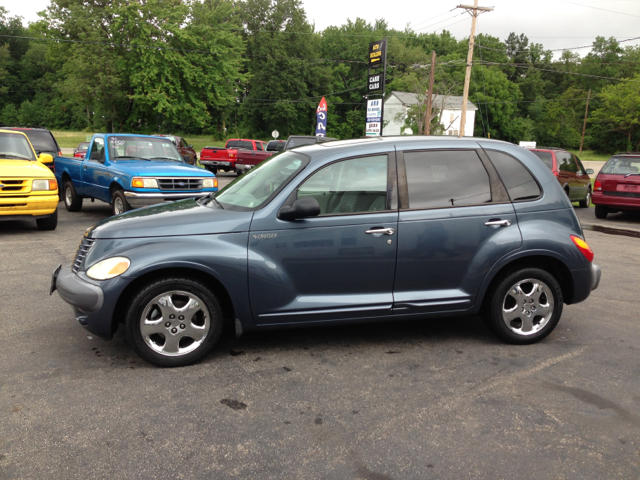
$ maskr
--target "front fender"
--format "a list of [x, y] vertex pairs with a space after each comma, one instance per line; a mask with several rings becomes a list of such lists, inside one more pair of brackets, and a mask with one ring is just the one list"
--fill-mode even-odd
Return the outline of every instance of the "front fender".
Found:
[[227, 292], [232, 302], [236, 318], [240, 320], [245, 330], [253, 328], [253, 320], [248, 299], [247, 268], [247, 252], [248, 232], [219, 234], [157, 237], [153, 238], [99, 239], [85, 259], [85, 269], [106, 258], [125, 255], [131, 262], [130, 268], [122, 277], [128, 284], [143, 276], [152, 275], [155, 280], [162, 276], [162, 271], [173, 269], [186, 269], [198, 271], [217, 280]]

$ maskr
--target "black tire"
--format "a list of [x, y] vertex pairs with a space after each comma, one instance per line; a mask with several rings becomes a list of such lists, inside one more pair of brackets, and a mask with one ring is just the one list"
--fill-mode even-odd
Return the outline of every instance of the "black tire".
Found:
[[[503, 276], [488, 293], [485, 310], [483, 315], [485, 322], [491, 331], [506, 342], [514, 344], [530, 344], [541, 340], [550, 334], [559, 322], [563, 308], [563, 299], [562, 290], [556, 278], [545, 270], [534, 268], [525, 268]], [[536, 297], [536, 285], [542, 290]], [[518, 285], [523, 295], [518, 294], [515, 289]], [[516, 298], [523, 300], [522, 306]], [[543, 316], [535, 315], [544, 312]]]
[[609, 209], [605, 206], [600, 205], [596, 205], [595, 208], [595, 214], [596, 218], [601, 219], [606, 219], [609, 212]]
[[123, 191], [119, 189], [113, 192], [112, 197], [112, 204], [111, 202], [112, 210], [112, 215], [117, 215], [131, 210], [131, 208], [127, 201]]
[[218, 169], [217, 168], [217, 167], [208, 166], [204, 167], [209, 171], [214, 174], [217, 174]]
[[589, 208], [591, 203], [591, 190], [589, 187], [588, 189], [584, 199], [579, 202], [579, 206], [582, 208]]
[[36, 223], [39, 230], [44, 231], [51, 230], [55, 230], [57, 226], [58, 220], [58, 214], [57, 210], [51, 215], [45, 218], [36, 219]]
[[[149, 283], [142, 287], [129, 303], [126, 318], [126, 335], [129, 342], [138, 355], [148, 362], [160, 367], [178, 367], [194, 363], [211, 350], [219, 339], [222, 331], [223, 320], [221, 307], [215, 295], [203, 284], [193, 279], [168, 277]], [[164, 319], [159, 307], [154, 314], [155, 303], [161, 297], [171, 296], [171, 306], [184, 308], [185, 304], [177, 302], [186, 302], [190, 296], [204, 305], [192, 315], [192, 319], [199, 315], [195, 321], [180, 318]], [[182, 348], [186, 349], [184, 353], [171, 353], [166, 339], [173, 339], [173, 343], [178, 349]], [[202, 330], [203, 337], [199, 343], [190, 336], [190, 331]], [[161, 333], [142, 333], [143, 322], [149, 322], [150, 327]], [[157, 314], [161, 314], [159, 323], [152, 323], [158, 321]], [[188, 343], [183, 347], [179, 346], [183, 343]], [[169, 352], [163, 353], [166, 348]], [[195, 322], [201, 322], [201, 326]]]
[[64, 184], [63, 193], [63, 199], [66, 209], [71, 212], [77, 212], [81, 210], [83, 201], [83, 197], [77, 194], [75, 189], [71, 180], [66, 180]]

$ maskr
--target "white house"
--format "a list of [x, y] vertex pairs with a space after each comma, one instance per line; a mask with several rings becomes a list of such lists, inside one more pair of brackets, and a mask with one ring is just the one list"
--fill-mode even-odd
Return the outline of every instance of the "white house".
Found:
[[[394, 91], [384, 99], [384, 121], [386, 125], [383, 128], [383, 136], [392, 135], [413, 134], [410, 129], [403, 130], [408, 108], [419, 103], [418, 93], [400, 92]], [[432, 100], [434, 108], [443, 112], [440, 116], [440, 122], [445, 130], [443, 135], [458, 135], [460, 128], [460, 121], [462, 105], [462, 96], [445, 96], [436, 94]], [[467, 113], [465, 127], [465, 136], [473, 137], [475, 114], [477, 107], [471, 102], [467, 100]], [[422, 101], [426, 102], [426, 95], [420, 95]]]

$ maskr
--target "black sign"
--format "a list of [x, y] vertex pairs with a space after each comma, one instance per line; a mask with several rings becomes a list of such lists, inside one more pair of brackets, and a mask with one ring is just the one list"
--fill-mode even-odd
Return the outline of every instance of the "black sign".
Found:
[[370, 43], [369, 50], [369, 58], [368, 62], [369, 68], [376, 68], [379, 66], [383, 65], [386, 59], [386, 40], [379, 41]]
[[372, 92], [383, 91], [384, 87], [384, 73], [380, 73], [372, 74], [368, 75], [368, 93]]

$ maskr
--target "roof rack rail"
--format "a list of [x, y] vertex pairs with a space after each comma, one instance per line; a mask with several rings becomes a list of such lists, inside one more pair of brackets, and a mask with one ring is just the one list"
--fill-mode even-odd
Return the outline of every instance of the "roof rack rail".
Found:
[[558, 150], [565, 150], [565, 149], [560, 147], [546, 146], [536, 146], [535, 149], [541, 149]]
[[618, 152], [614, 154], [617, 155], [640, 155], [640, 152]]
[[16, 128], [14, 127], [21, 128], [40, 128], [44, 129], [47, 128], [39, 125], [21, 124], [0, 124], [0, 128]]

